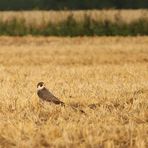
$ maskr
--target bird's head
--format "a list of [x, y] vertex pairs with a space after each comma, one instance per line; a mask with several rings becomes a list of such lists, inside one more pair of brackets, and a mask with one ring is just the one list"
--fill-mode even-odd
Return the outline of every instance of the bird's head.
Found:
[[44, 82], [39, 82], [37, 85], [37, 90], [41, 90], [45, 88], [45, 86]]

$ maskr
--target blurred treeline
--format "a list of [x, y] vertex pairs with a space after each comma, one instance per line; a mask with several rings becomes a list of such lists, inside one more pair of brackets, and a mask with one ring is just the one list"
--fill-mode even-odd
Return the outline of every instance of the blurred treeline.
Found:
[[39, 10], [74, 10], [97, 9], [105, 9], [109, 8], [120, 9], [133, 9], [144, 8], [148, 8], [148, 0], [0, 0], [0, 10]]
[[117, 19], [113, 22], [109, 20], [105, 20], [101, 21], [102, 20], [96, 20], [92, 19], [89, 15], [86, 14], [83, 20], [79, 21], [78, 21], [74, 18], [72, 14], [68, 16], [66, 20], [61, 21], [57, 23], [48, 22], [45, 24], [41, 24], [43, 25], [36, 26], [36, 24], [27, 24], [25, 19], [21, 19], [13, 18], [9, 20], [5, 21], [0, 21], [0, 35], [11, 35], [13, 36], [18, 35], [16, 36], [32, 35], [55, 36], [105, 36], [103, 35], [110, 36], [121, 35], [123, 36], [148, 35], [148, 19], [144, 18], [141, 18], [137, 20], [126, 23], [122, 21], [123, 20], [118, 17], [115, 18]]

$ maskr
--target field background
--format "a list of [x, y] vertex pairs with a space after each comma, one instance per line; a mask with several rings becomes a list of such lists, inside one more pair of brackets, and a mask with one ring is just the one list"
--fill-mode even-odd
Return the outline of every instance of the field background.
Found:
[[[148, 147], [148, 70], [148, 37], [76, 37], [78, 38], [34, 37], [28, 36], [26, 37], [0, 37], [0, 84], [1, 88], [0, 93], [0, 143], [1, 147], [20, 147], [24, 148], [33, 147], [69, 147], [73, 148], [80, 147], [93, 147], [91, 148], [105, 147], [109, 148], [116, 147], [144, 148]], [[53, 93], [67, 104], [66, 108], [49, 104], [47, 103], [41, 105], [36, 94], [36, 84], [40, 81], [44, 81], [46, 85]], [[73, 110], [68, 106], [70, 104], [76, 104], [87, 113], [85, 115]], [[87, 106], [96, 102], [96, 109], [91, 109]]]
[[127, 9], [119, 10], [105, 10], [105, 9], [103, 10], [80, 10], [74, 11], [70, 10], [64, 11], [36, 11], [38, 10], [30, 11], [0, 11], [0, 19], [3, 21], [8, 21], [13, 19], [14, 18], [18, 19], [16, 20], [24, 19], [26, 23], [26, 24], [31, 25], [39, 26], [46, 25], [48, 22], [55, 23], [55, 24], [63, 21], [67, 19], [69, 17], [67, 16], [73, 15], [74, 19], [77, 21], [82, 21], [84, 18], [86, 14], [92, 18], [93, 20], [100, 21], [108, 20], [112, 22], [116, 22], [118, 18], [118, 21], [122, 21], [121, 20], [126, 23], [130, 23], [139, 19], [142, 18], [148, 19], [148, 11], [147, 9], [143, 9], [133, 10], [132, 9], [126, 10]]
[[106, 36], [113, 36], [120, 35], [125, 36], [148, 35], [148, 9], [130, 10], [103, 10], [71, 11], [16, 11], [0, 11], [0, 35], [23, 36], [27, 35], [40, 36], [38, 35], [47, 36]]

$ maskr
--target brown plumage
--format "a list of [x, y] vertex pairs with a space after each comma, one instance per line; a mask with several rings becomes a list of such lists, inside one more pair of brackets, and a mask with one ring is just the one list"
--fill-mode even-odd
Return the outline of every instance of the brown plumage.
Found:
[[65, 103], [61, 101], [50, 92], [45, 86], [43, 82], [39, 82], [37, 85], [37, 93], [39, 97], [41, 100], [46, 101], [53, 103], [57, 105], [65, 105]]
[[[44, 82], [39, 82], [37, 85], [37, 94], [41, 100], [53, 103], [57, 105], [60, 105], [65, 106], [65, 103], [61, 101], [56, 97], [45, 87]], [[78, 111], [85, 114], [85, 113], [82, 109], [78, 109], [80, 108], [73, 106], [75, 105], [70, 105], [70, 106], [73, 110]]]

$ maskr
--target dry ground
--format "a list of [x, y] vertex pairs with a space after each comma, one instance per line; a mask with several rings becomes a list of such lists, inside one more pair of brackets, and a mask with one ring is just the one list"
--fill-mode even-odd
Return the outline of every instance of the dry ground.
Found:
[[[52, 37], [48, 38], [38, 37], [0, 37], [0, 126], [0, 145], [2, 148], [17, 147], [23, 148], [38, 147], [67, 147], [76, 148], [80, 147], [93, 148], [111, 148], [116, 147], [123, 148], [127, 147], [134, 148], [144, 148], [148, 147], [148, 37], [97, 37], [89, 38], [85, 37], [69, 38], [58, 38]], [[67, 104], [79, 104], [82, 109], [86, 112], [86, 115], [71, 109], [68, 105], [64, 107], [52, 105], [47, 103], [41, 105], [36, 94], [36, 84], [40, 81], [44, 81], [50, 90], [63, 101]], [[89, 108], [88, 105], [94, 103], [98, 104], [94, 110]]]

